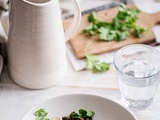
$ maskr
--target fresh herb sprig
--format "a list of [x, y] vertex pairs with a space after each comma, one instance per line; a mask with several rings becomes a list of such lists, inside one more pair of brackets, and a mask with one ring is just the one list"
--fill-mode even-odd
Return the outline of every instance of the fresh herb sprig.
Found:
[[87, 54], [86, 54], [87, 61], [86, 62], [87, 64], [86, 69], [88, 69], [92, 70], [96, 72], [101, 72], [108, 71], [110, 67], [110, 64], [109, 64], [105, 62], [100, 62], [96, 56], [95, 55]]
[[[85, 109], [79, 109], [78, 112], [73, 111], [72, 113], [71, 111], [70, 118], [69, 120], [73, 119], [74, 120], [81, 120], [82, 119], [87, 120], [91, 118], [95, 115], [95, 112], [91, 110]], [[68, 117], [64, 117], [61, 119], [65, 120], [68, 120]]]
[[138, 18], [138, 15], [140, 11], [136, 8], [126, 8], [128, 7], [124, 4], [120, 4], [118, 13], [116, 17], [114, 18], [112, 22], [101, 21], [97, 19], [96, 14], [97, 13], [93, 12], [88, 16], [89, 25], [84, 29], [84, 32], [88, 33], [90, 35], [94, 35], [99, 34], [100, 40], [106, 41], [110, 41], [114, 40], [121, 41], [126, 39], [130, 36], [131, 32], [129, 31], [133, 31], [135, 37], [141, 37], [142, 33], [148, 30], [146, 29], [148, 28], [139, 27], [141, 26], [136, 25], [136, 22]]
[[49, 118], [47, 118], [48, 112], [44, 111], [46, 110], [42, 108], [38, 110], [33, 114], [37, 117], [36, 118], [35, 120], [49, 120]]

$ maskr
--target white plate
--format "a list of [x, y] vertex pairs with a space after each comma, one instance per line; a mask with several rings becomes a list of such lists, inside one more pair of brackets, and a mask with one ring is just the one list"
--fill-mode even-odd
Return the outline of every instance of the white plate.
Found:
[[130, 112], [125, 108], [119, 104], [109, 99], [98, 96], [85, 94], [69, 94], [71, 95], [66, 95], [53, 98], [42, 103], [34, 107], [25, 114], [24, 117], [20, 120], [35, 120], [34, 112], [41, 108], [44, 108], [48, 113], [48, 117], [50, 118], [54, 116], [68, 116], [72, 111], [76, 111], [76, 112], [81, 108], [93, 110], [95, 113], [95, 117], [94, 115], [93, 120], [136, 120], [136, 119], [132, 113]]

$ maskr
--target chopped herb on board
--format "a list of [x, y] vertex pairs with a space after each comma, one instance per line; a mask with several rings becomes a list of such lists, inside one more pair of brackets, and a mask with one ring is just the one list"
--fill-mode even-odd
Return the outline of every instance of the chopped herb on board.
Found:
[[140, 10], [136, 8], [126, 8], [128, 7], [124, 4], [120, 4], [118, 13], [116, 17], [115, 17], [111, 23], [103, 21], [98, 20], [95, 12], [92, 12], [88, 17], [89, 24], [84, 30], [85, 33], [87, 33], [92, 36], [98, 34], [100, 39], [100, 40], [107, 41], [112, 41], [114, 40], [121, 41], [126, 39], [130, 36], [131, 32], [129, 31], [133, 31], [133, 35], [136, 37], [141, 37], [142, 33], [148, 30], [146, 29], [148, 28], [139, 27], [141, 26], [136, 25], [136, 22], [138, 18], [138, 13], [139, 15]]

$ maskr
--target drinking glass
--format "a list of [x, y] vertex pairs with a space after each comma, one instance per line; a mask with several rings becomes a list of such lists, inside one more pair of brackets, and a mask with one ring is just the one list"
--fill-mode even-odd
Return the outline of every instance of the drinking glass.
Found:
[[115, 54], [114, 59], [114, 65], [116, 69], [117, 77], [121, 94], [121, 98], [123, 103], [129, 107], [131, 108], [138, 109], [143, 109], [147, 107], [152, 103], [154, 95], [157, 89], [160, 78], [160, 53], [152, 47], [147, 45], [139, 44], [133, 44], [122, 48]]

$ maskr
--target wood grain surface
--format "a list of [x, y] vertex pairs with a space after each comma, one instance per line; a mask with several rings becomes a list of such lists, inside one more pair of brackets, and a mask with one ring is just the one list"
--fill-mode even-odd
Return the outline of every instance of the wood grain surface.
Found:
[[[142, 27], [147, 27], [149, 30], [143, 34], [141, 38], [137, 38], [132, 35], [130, 37], [123, 41], [112, 41], [108, 42], [104, 41], [100, 41], [98, 35], [94, 36], [90, 36], [84, 33], [83, 31], [85, 27], [89, 24], [88, 19], [88, 15], [84, 15], [82, 18], [80, 26], [78, 30], [75, 35], [71, 38], [69, 42], [70, 42], [71, 46], [72, 47], [76, 57], [79, 59], [84, 58], [85, 56], [85, 49], [87, 46], [87, 53], [90, 54], [98, 54], [107, 52], [119, 49], [120, 48], [130, 44], [141, 43], [147, 43], [155, 40], [155, 37], [152, 30], [153, 26], [159, 23], [160, 21], [160, 13], [153, 14], [149, 14], [141, 12], [140, 13], [138, 17], [139, 18], [136, 23], [138, 25]], [[111, 22], [118, 12], [118, 8], [116, 7], [117, 8], [108, 9], [101, 11], [97, 12], [97, 18], [102, 21], [106, 21]], [[64, 21], [64, 27], [65, 29], [68, 28], [68, 27], [72, 21], [72, 19], [69, 19]], [[131, 8], [135, 8], [135, 5], [133, 4], [129, 4], [131, 5], [126, 5]]]

